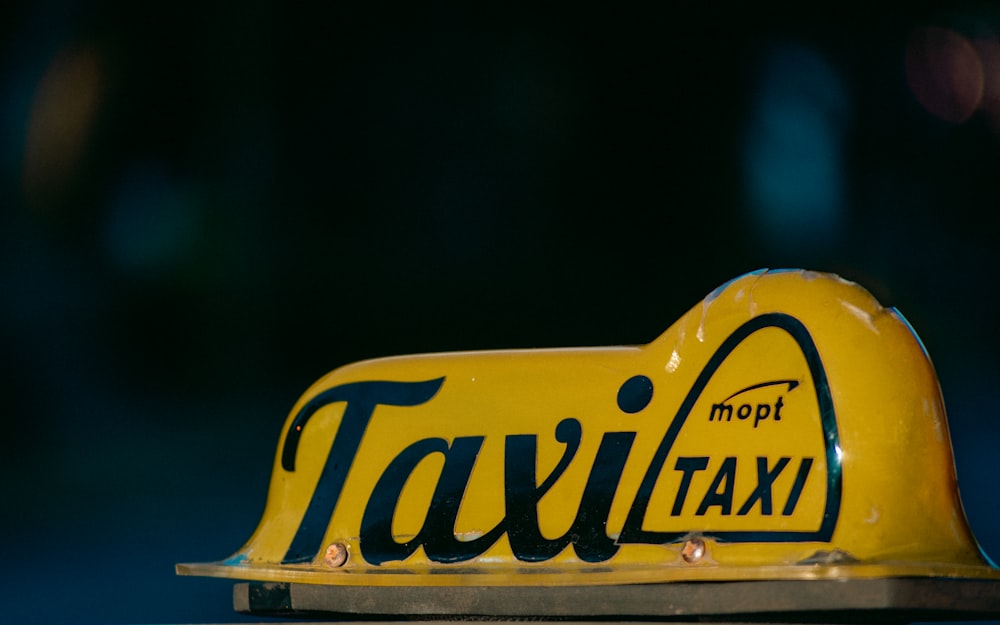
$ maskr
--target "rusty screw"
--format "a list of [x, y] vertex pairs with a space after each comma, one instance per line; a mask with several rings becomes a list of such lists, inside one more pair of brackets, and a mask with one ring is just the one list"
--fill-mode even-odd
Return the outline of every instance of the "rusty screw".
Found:
[[681, 551], [682, 558], [688, 563], [693, 563], [697, 562], [705, 555], [706, 549], [704, 541], [699, 538], [690, 538], [685, 542]]
[[343, 566], [346, 562], [348, 557], [348, 553], [346, 545], [339, 543], [331, 543], [326, 549], [324, 557], [324, 563], [331, 568], [337, 568]]

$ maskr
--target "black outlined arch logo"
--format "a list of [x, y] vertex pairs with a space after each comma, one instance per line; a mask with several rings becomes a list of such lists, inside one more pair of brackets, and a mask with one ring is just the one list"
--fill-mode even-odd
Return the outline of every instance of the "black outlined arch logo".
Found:
[[[803, 355], [812, 381], [811, 389], [818, 407], [821, 430], [815, 435], [823, 437], [826, 471], [826, 495], [821, 518], [815, 530], [782, 530], [756, 529], [722, 530], [709, 532], [714, 539], [730, 542], [830, 542], [839, 517], [842, 493], [842, 473], [840, 459], [840, 444], [835, 411], [826, 372], [813, 339], [802, 322], [786, 313], [767, 313], [749, 320], [735, 330], [716, 350], [698, 376], [675, 415], [655, 453], [637, 492], [618, 541], [622, 544], [664, 544], [681, 540], [695, 527], [670, 532], [643, 529], [654, 487], [664, 469], [664, 465], [682, 430], [695, 416], [692, 412], [712, 378], [731, 354], [746, 340], [762, 330], [776, 327], [789, 335]], [[761, 386], [787, 384], [789, 390], [796, 389], [798, 380], [769, 380], [735, 391], [730, 398]], [[757, 426], [762, 421], [747, 413], [747, 422]], [[802, 485], [798, 482], [793, 488], [793, 497], [800, 495]]]

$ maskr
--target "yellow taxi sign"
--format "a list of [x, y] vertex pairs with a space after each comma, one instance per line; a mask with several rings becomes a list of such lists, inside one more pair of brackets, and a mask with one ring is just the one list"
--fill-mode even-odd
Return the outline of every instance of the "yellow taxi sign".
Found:
[[944, 408], [934, 370], [916, 335], [897, 311], [881, 307], [865, 290], [836, 276], [799, 271], [762, 271], [741, 276], [713, 292], [651, 343], [640, 347], [480, 352], [386, 358], [342, 367], [316, 382], [292, 409], [279, 440], [265, 512], [257, 530], [240, 551], [222, 562], [177, 565], [180, 574], [331, 585], [458, 586], [572, 585], [741, 580], [902, 577], [1000, 578], [979, 552], [959, 502]]

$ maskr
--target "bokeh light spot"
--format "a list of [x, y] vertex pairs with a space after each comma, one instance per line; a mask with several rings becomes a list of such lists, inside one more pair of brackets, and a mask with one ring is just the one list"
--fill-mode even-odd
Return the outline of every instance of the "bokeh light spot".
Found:
[[968, 119], [978, 108], [983, 95], [984, 85], [983, 63], [969, 39], [954, 31], [938, 27], [925, 27], [913, 31], [907, 43], [905, 58], [907, 83], [916, 100], [931, 114], [945, 121], [959, 123]]
[[974, 39], [973, 44], [981, 62], [983, 71], [983, 94], [980, 107], [995, 132], [1000, 132], [1000, 43], [994, 33], [987, 33]]
[[761, 76], [743, 143], [743, 159], [747, 206], [760, 239], [768, 248], [782, 252], [820, 252], [833, 246], [843, 228], [843, 137], [848, 119], [848, 97], [843, 81], [821, 54], [809, 47], [787, 44], [774, 48], [764, 59]]
[[125, 173], [118, 186], [104, 230], [104, 244], [109, 256], [121, 271], [148, 278], [174, 273], [190, 259], [195, 250], [200, 231], [200, 222], [197, 203], [190, 193], [185, 193], [160, 167], [147, 163], [132, 168]]
[[69, 47], [56, 56], [39, 83], [30, 114], [24, 160], [23, 187], [26, 198], [36, 203], [60, 191], [76, 171], [101, 102], [103, 87], [101, 60], [94, 49], [86, 47]]

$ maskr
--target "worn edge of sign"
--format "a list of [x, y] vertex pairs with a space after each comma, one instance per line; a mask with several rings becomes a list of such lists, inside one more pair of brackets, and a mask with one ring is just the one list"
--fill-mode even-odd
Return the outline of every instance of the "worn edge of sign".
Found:
[[899, 577], [910, 578], [942, 578], [980, 580], [1000, 580], [1000, 571], [987, 566], [940, 564], [888, 563], [875, 563], [774, 565], [762, 566], [669, 565], [634, 567], [581, 566], [577, 569], [549, 566], [530, 566], [488, 570], [466, 566], [460, 571], [442, 566], [433, 566], [386, 570], [331, 570], [315, 566], [278, 567], [213, 563], [188, 563], [175, 565], [180, 575], [196, 575], [268, 582], [289, 582], [341, 586], [495, 586], [584, 586], [622, 584], [646, 584], [703, 581], [737, 581], [864, 579]]

